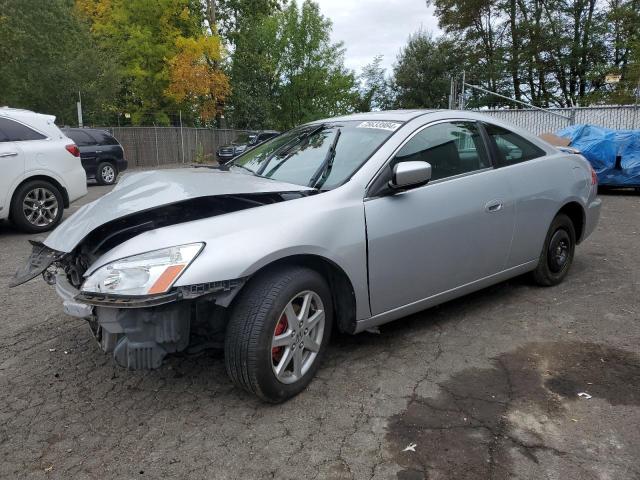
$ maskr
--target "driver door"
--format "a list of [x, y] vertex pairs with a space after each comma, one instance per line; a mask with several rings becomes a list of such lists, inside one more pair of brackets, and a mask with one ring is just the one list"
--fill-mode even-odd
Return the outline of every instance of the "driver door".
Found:
[[368, 245], [371, 314], [375, 315], [419, 301], [475, 281], [504, 270], [510, 250], [515, 218], [513, 197], [502, 169], [493, 169], [487, 149], [476, 122], [451, 121], [433, 124], [415, 133], [400, 149], [387, 167], [388, 174], [395, 164], [402, 161], [417, 160], [430, 162], [432, 169], [432, 179], [428, 184], [408, 190], [367, 199], [365, 205]]

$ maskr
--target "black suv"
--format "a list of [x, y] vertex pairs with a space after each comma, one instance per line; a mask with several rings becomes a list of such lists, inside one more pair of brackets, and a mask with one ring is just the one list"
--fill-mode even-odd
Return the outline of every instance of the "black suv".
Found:
[[266, 130], [262, 131], [243, 133], [231, 144], [222, 146], [217, 150], [217, 157], [220, 164], [226, 164], [234, 158], [243, 153], [249, 148], [252, 148], [274, 137], [278, 136], [280, 132], [273, 130]]
[[82, 165], [86, 172], [88, 178], [95, 178], [98, 184], [105, 185], [109, 185], [114, 184], [119, 173], [126, 170], [128, 164], [124, 157], [124, 151], [122, 147], [114, 137], [104, 130], [84, 128], [66, 128], [62, 130], [65, 135], [73, 140], [79, 148]]

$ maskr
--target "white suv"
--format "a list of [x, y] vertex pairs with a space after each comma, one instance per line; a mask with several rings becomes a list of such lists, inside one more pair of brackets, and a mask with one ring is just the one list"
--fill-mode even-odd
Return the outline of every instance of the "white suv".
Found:
[[25, 232], [36, 233], [50, 230], [60, 222], [64, 210], [69, 204], [87, 193], [86, 175], [81, 163], [79, 149], [70, 139], [66, 137], [54, 123], [56, 117], [35, 113], [30, 111], [3, 107], [0, 111], [0, 220], [9, 219], [19, 228]]

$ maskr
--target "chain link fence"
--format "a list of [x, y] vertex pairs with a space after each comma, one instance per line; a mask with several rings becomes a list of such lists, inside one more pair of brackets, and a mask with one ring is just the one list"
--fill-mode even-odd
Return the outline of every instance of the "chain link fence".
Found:
[[186, 164], [197, 162], [210, 162], [215, 160], [215, 153], [219, 146], [231, 143], [246, 131], [242, 130], [202, 128], [158, 127], [102, 127], [113, 135], [122, 144], [130, 167], [159, 167], [167, 165]]
[[[507, 109], [501, 110], [481, 109], [477, 111], [491, 116], [499, 120], [510, 123], [536, 134], [556, 132], [567, 126], [577, 124], [587, 124], [616, 129], [640, 129], [640, 106], [612, 106], [610, 107], [593, 107], [559, 108], [547, 109], [546, 111], [530, 109]], [[561, 113], [565, 118], [548, 112]]]

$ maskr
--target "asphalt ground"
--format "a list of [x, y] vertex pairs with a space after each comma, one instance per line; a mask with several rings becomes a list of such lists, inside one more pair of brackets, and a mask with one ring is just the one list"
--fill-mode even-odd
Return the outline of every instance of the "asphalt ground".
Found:
[[[266, 405], [234, 387], [226, 376], [221, 352], [212, 351], [199, 356], [173, 355], [158, 371], [130, 372], [117, 367], [110, 356], [101, 352], [83, 321], [66, 316], [53, 289], [38, 278], [16, 289], [7, 289], [10, 277], [29, 253], [28, 236], [15, 232], [8, 223], [0, 227], [0, 478], [121, 479], [145, 478], [246, 479], [395, 479], [638, 479], [640, 474], [640, 195], [631, 193], [603, 195], [602, 219], [595, 233], [579, 247], [567, 281], [555, 288], [538, 288], [523, 276], [382, 327], [379, 334], [334, 335], [326, 363], [306, 391], [283, 405]], [[89, 194], [70, 210], [105, 193], [109, 188], [89, 186]]]

